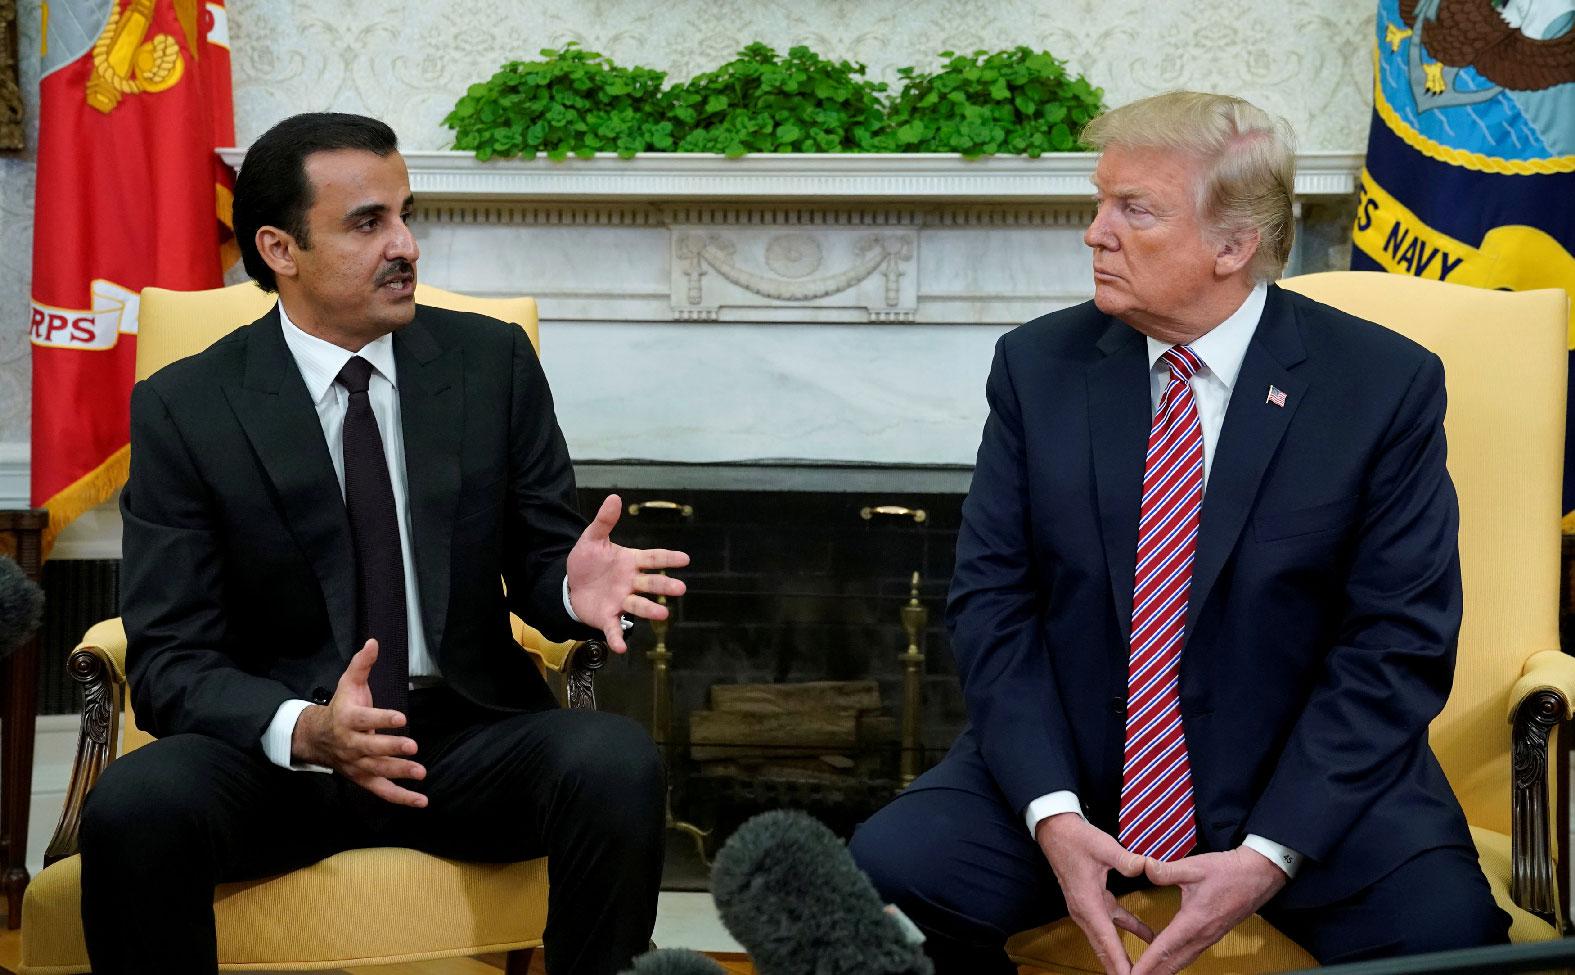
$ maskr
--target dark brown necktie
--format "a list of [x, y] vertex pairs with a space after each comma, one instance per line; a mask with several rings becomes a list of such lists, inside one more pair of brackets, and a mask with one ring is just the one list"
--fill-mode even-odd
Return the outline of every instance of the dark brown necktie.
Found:
[[347, 362], [335, 380], [349, 391], [349, 402], [342, 433], [346, 501], [355, 556], [358, 593], [356, 627], [358, 636], [357, 651], [367, 638], [377, 639], [380, 651], [369, 680], [374, 706], [406, 712], [408, 688], [408, 643], [406, 593], [399, 527], [390, 475], [380, 433], [369, 399], [368, 388], [373, 366], [357, 355]]

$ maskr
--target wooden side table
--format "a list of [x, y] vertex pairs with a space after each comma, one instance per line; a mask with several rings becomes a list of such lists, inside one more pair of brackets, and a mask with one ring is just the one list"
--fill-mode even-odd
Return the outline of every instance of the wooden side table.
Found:
[[[38, 639], [36, 633], [0, 665], [0, 716], [4, 716], [0, 734], [0, 836], [0, 886], [5, 890], [7, 927], [14, 930], [20, 927], [23, 893], [30, 879], [26, 866], [28, 825], [34, 752], [39, 658]], [[0, 510], [0, 554], [11, 556], [32, 579], [39, 581], [42, 569], [42, 534], [48, 522], [47, 512], [40, 510]]]

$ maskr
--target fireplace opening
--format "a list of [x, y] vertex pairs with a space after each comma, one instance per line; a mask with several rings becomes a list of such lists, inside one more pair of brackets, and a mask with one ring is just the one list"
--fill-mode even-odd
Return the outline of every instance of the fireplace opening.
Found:
[[669, 622], [639, 625], [629, 634], [629, 655], [613, 660], [596, 678], [599, 706], [636, 719], [650, 729], [666, 757], [670, 795], [666, 889], [707, 889], [710, 857], [744, 819], [771, 808], [801, 808], [845, 835], [941, 757], [966, 720], [942, 618], [967, 471], [838, 475], [822, 471], [788, 480], [788, 489], [760, 489], [779, 478], [731, 471], [733, 485], [679, 488], [625, 471], [603, 471], [580, 490], [580, 509], [590, 515], [611, 490], [621, 494], [625, 510], [613, 538], [622, 545], [681, 549], [691, 554], [686, 595], [671, 601]]

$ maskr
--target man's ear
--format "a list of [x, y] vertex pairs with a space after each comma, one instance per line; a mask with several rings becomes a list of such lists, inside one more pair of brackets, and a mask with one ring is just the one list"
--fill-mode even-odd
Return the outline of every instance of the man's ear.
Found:
[[1261, 235], [1255, 228], [1237, 231], [1223, 239], [1216, 252], [1216, 274], [1220, 277], [1231, 277], [1248, 267], [1261, 243]]
[[276, 277], [294, 278], [297, 273], [295, 254], [299, 246], [294, 237], [284, 230], [270, 225], [259, 228], [254, 238], [257, 249], [264, 262], [272, 269]]

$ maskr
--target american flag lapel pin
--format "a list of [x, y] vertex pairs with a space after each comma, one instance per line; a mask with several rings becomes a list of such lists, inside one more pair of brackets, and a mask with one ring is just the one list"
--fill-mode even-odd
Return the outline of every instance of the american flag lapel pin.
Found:
[[1271, 384], [1268, 389], [1266, 403], [1271, 403], [1277, 407], [1281, 408], [1285, 407], [1287, 398], [1286, 393], [1275, 386]]

